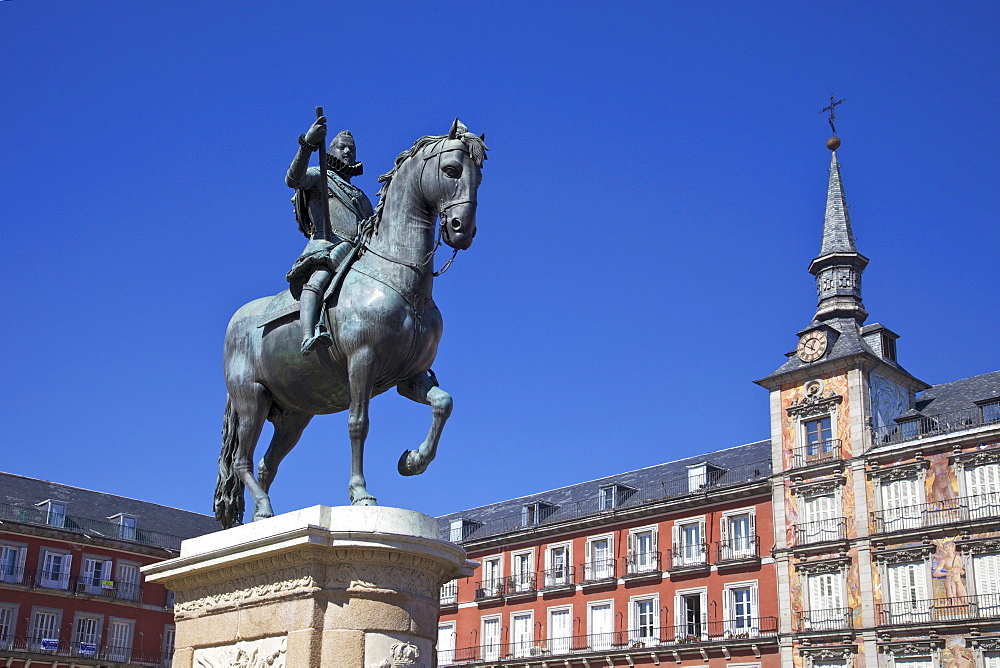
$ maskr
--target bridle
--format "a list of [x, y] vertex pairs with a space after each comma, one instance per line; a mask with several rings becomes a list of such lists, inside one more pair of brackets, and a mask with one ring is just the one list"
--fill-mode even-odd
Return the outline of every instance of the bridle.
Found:
[[[433, 262], [436, 252], [441, 245], [446, 223], [446, 212], [452, 208], [464, 204], [475, 203], [474, 199], [467, 198], [447, 201], [439, 204], [437, 214], [439, 222], [434, 245], [421, 262], [416, 264], [376, 251], [367, 243], [377, 230], [377, 222], [374, 216], [362, 222], [362, 227], [369, 230], [365, 239], [361, 243], [362, 249], [388, 261], [408, 267], [420, 274], [424, 272], [427, 264]], [[436, 157], [436, 178], [440, 183], [441, 175], [440, 165], [442, 154], [458, 151], [466, 152], [465, 145], [439, 149], [424, 157], [417, 183], [419, 196], [424, 201], [427, 201], [423, 191], [423, 178], [428, 162]], [[441, 269], [432, 273], [433, 278], [439, 276], [448, 270], [456, 258], [459, 249], [453, 248], [452, 256], [448, 259]], [[445, 138], [444, 142], [451, 141]]]

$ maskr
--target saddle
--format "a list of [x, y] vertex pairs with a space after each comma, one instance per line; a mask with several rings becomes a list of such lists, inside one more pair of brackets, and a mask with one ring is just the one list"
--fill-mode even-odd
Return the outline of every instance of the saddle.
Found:
[[[288, 289], [271, 298], [265, 310], [264, 314], [259, 317], [257, 327], [264, 327], [270, 324], [298, 314], [300, 310], [300, 301], [294, 298]], [[320, 320], [325, 326], [326, 314], [326, 307], [335, 301], [335, 296], [347, 274], [352, 268], [357, 258], [361, 244], [356, 244], [348, 256], [338, 269], [331, 281], [324, 294], [323, 301], [324, 307], [321, 312]]]

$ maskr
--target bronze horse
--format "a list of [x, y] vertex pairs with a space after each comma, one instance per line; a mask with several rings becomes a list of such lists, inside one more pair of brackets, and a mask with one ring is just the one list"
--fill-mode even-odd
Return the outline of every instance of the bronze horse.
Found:
[[[417, 449], [404, 451], [397, 468], [402, 475], [421, 474], [434, 458], [442, 429], [453, 408], [450, 395], [439, 387], [431, 369], [442, 332], [442, 318], [432, 298], [435, 233], [456, 251], [470, 247], [476, 232], [477, 193], [486, 149], [483, 139], [466, 131], [456, 120], [449, 135], [423, 137], [398, 156], [393, 169], [381, 177], [380, 201], [359, 243], [359, 257], [325, 304], [324, 316], [334, 344], [305, 357], [301, 354], [296, 305], [288, 291], [245, 304], [232, 318], [225, 339], [225, 378], [228, 392], [215, 501], [215, 516], [226, 528], [243, 523], [245, 487], [254, 500], [254, 520], [274, 516], [268, 493], [281, 461], [295, 445], [313, 416], [349, 410], [351, 469], [348, 490], [353, 505], [376, 505], [376, 500], [368, 491], [363, 472], [363, 450], [369, 427], [368, 409], [371, 398], [395, 386], [400, 395], [432, 407], [432, 421], [427, 437]], [[273, 422], [274, 433], [255, 480], [252, 469], [253, 454], [265, 420]]]

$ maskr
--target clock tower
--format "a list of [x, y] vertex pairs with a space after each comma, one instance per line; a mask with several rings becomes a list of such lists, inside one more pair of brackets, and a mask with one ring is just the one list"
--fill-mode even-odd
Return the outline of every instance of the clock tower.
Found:
[[773, 467], [772, 492], [775, 533], [775, 558], [779, 591], [781, 665], [805, 667], [827, 655], [844, 656], [850, 666], [877, 667], [876, 615], [868, 516], [873, 500], [865, 472], [865, 455], [874, 445], [878, 431], [915, 407], [915, 395], [929, 386], [908, 373], [896, 360], [896, 334], [881, 324], [864, 324], [869, 315], [862, 301], [862, 274], [870, 260], [857, 251], [836, 152], [842, 142], [835, 136], [826, 142], [831, 154], [826, 203], [819, 254], [810, 262], [809, 271], [816, 279], [817, 303], [811, 322], [797, 333], [798, 344], [779, 368], [756, 383], [770, 391], [771, 442]]

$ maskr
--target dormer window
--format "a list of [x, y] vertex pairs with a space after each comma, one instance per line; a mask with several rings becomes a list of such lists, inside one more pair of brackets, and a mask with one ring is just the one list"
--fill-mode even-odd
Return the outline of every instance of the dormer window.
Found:
[[693, 492], [698, 491], [711, 485], [725, 472], [725, 469], [711, 464], [707, 462], [702, 462], [697, 464], [688, 466], [688, 491]]
[[482, 525], [478, 522], [463, 518], [459, 518], [451, 521], [449, 527], [449, 540], [454, 543], [460, 543], [467, 539], [474, 531]]
[[36, 505], [46, 511], [46, 523], [50, 526], [62, 528], [65, 527], [67, 503], [50, 499]]
[[603, 486], [599, 489], [599, 510], [610, 510], [616, 508], [635, 492], [633, 488], [618, 484]]
[[907, 440], [915, 438], [919, 435], [919, 424], [920, 418], [915, 417], [904, 420], [898, 420], [900, 437], [901, 440]]
[[118, 530], [119, 538], [132, 541], [136, 540], [137, 536], [137, 518], [132, 515], [127, 515], [123, 513], [119, 513], [108, 518], [110, 520], [118, 524]]
[[556, 510], [557, 506], [541, 501], [535, 501], [525, 504], [522, 508], [522, 525], [527, 526], [536, 524], [545, 520]]
[[899, 336], [881, 324], [876, 323], [862, 328], [861, 333], [864, 341], [878, 356], [887, 361], [892, 362], [896, 362], [896, 340]]
[[981, 420], [983, 424], [992, 424], [1000, 422], [1000, 398], [992, 398], [984, 401], [976, 402], [979, 407]]

